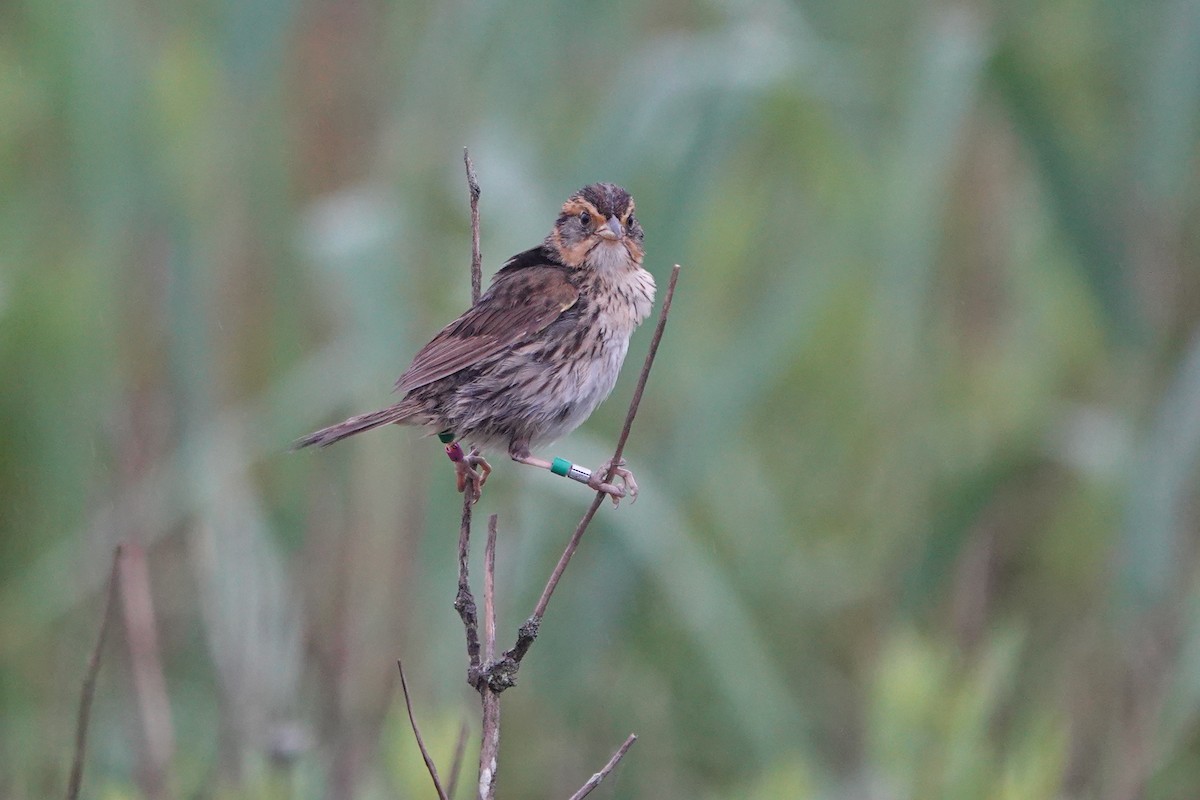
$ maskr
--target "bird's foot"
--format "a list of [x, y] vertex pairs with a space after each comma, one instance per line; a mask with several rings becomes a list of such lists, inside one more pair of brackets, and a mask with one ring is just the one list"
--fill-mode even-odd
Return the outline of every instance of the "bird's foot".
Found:
[[[638, 486], [632, 472], [625, 468], [626, 461], [622, 458], [614, 465], [611, 458], [593, 472], [588, 482], [589, 487], [609, 495], [616, 507], [620, 500], [628, 496], [631, 502], [635, 502], [638, 494]], [[619, 478], [622, 485], [605, 482], [605, 478], [609, 475], [610, 469], [614, 480]]]
[[481, 495], [481, 490], [491, 472], [491, 466], [475, 447], [465, 455], [459, 442], [453, 442], [445, 446], [446, 454], [455, 465], [457, 492], [466, 493], [472, 503], [477, 502]]

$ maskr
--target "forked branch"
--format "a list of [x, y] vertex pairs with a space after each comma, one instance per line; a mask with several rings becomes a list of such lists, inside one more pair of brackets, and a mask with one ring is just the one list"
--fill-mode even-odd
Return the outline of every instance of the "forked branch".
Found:
[[[532, 614], [519, 629], [516, 644], [499, 657], [495, 657], [495, 578], [496, 515], [490, 516], [484, 563], [484, 637], [480, 640], [478, 610], [468, 579], [472, 499], [469, 493], [464, 494], [458, 545], [458, 586], [454, 605], [464, 626], [468, 658], [468, 683], [479, 692], [482, 704], [482, 735], [477, 798], [489, 800], [494, 797], [500, 738], [499, 693], [514, 685], [520, 664], [536, 637], [551, 596], [606, 495], [598, 492], [578, 524], [547, 582]], [[671, 273], [658, 320], [617, 443], [605, 483], [611, 483], [629, 437], [668, 318], [680, 270], [676, 264]], [[472, 255], [472, 302], [478, 302], [481, 288], [478, 203], [480, 191], [469, 152], [463, 151], [471, 204], [473, 250]], [[589, 794], [616, 766], [637, 737], [631, 734], [602, 769], [591, 777], [570, 799], [579, 800]], [[405, 696], [414, 732], [440, 797], [445, 798], [435, 767], [425, 748], [413, 717], [405, 684]], [[461, 760], [463, 735], [454, 756], [456, 764]]]

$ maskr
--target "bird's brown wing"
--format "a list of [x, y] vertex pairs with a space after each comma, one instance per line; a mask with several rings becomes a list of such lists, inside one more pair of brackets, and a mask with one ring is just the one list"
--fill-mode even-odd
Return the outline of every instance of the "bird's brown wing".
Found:
[[470, 366], [543, 330], [577, 302], [578, 291], [568, 280], [562, 269], [548, 266], [536, 266], [497, 275], [492, 285], [479, 302], [436, 335], [414, 358], [412, 363], [396, 382], [395, 391], [407, 392], [441, 379]]

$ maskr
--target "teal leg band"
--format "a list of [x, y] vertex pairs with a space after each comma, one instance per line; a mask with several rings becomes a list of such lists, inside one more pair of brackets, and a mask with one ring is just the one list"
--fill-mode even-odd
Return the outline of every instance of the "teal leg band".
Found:
[[452, 443], [455, 439], [455, 436], [453, 432], [447, 430], [437, 434], [438, 440], [444, 444]]
[[558, 475], [563, 476], [581, 483], [587, 484], [591, 480], [592, 474], [589, 470], [575, 465], [564, 459], [555, 457], [551, 464], [551, 473]]

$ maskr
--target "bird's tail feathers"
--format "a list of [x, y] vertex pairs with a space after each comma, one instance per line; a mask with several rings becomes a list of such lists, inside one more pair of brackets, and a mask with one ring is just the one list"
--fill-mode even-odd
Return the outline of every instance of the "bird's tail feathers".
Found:
[[292, 449], [297, 450], [313, 445], [325, 447], [350, 436], [388, 424], [406, 421], [411, 415], [411, 411], [398, 404], [377, 411], [352, 417], [343, 422], [314, 432], [298, 440], [293, 444]]

